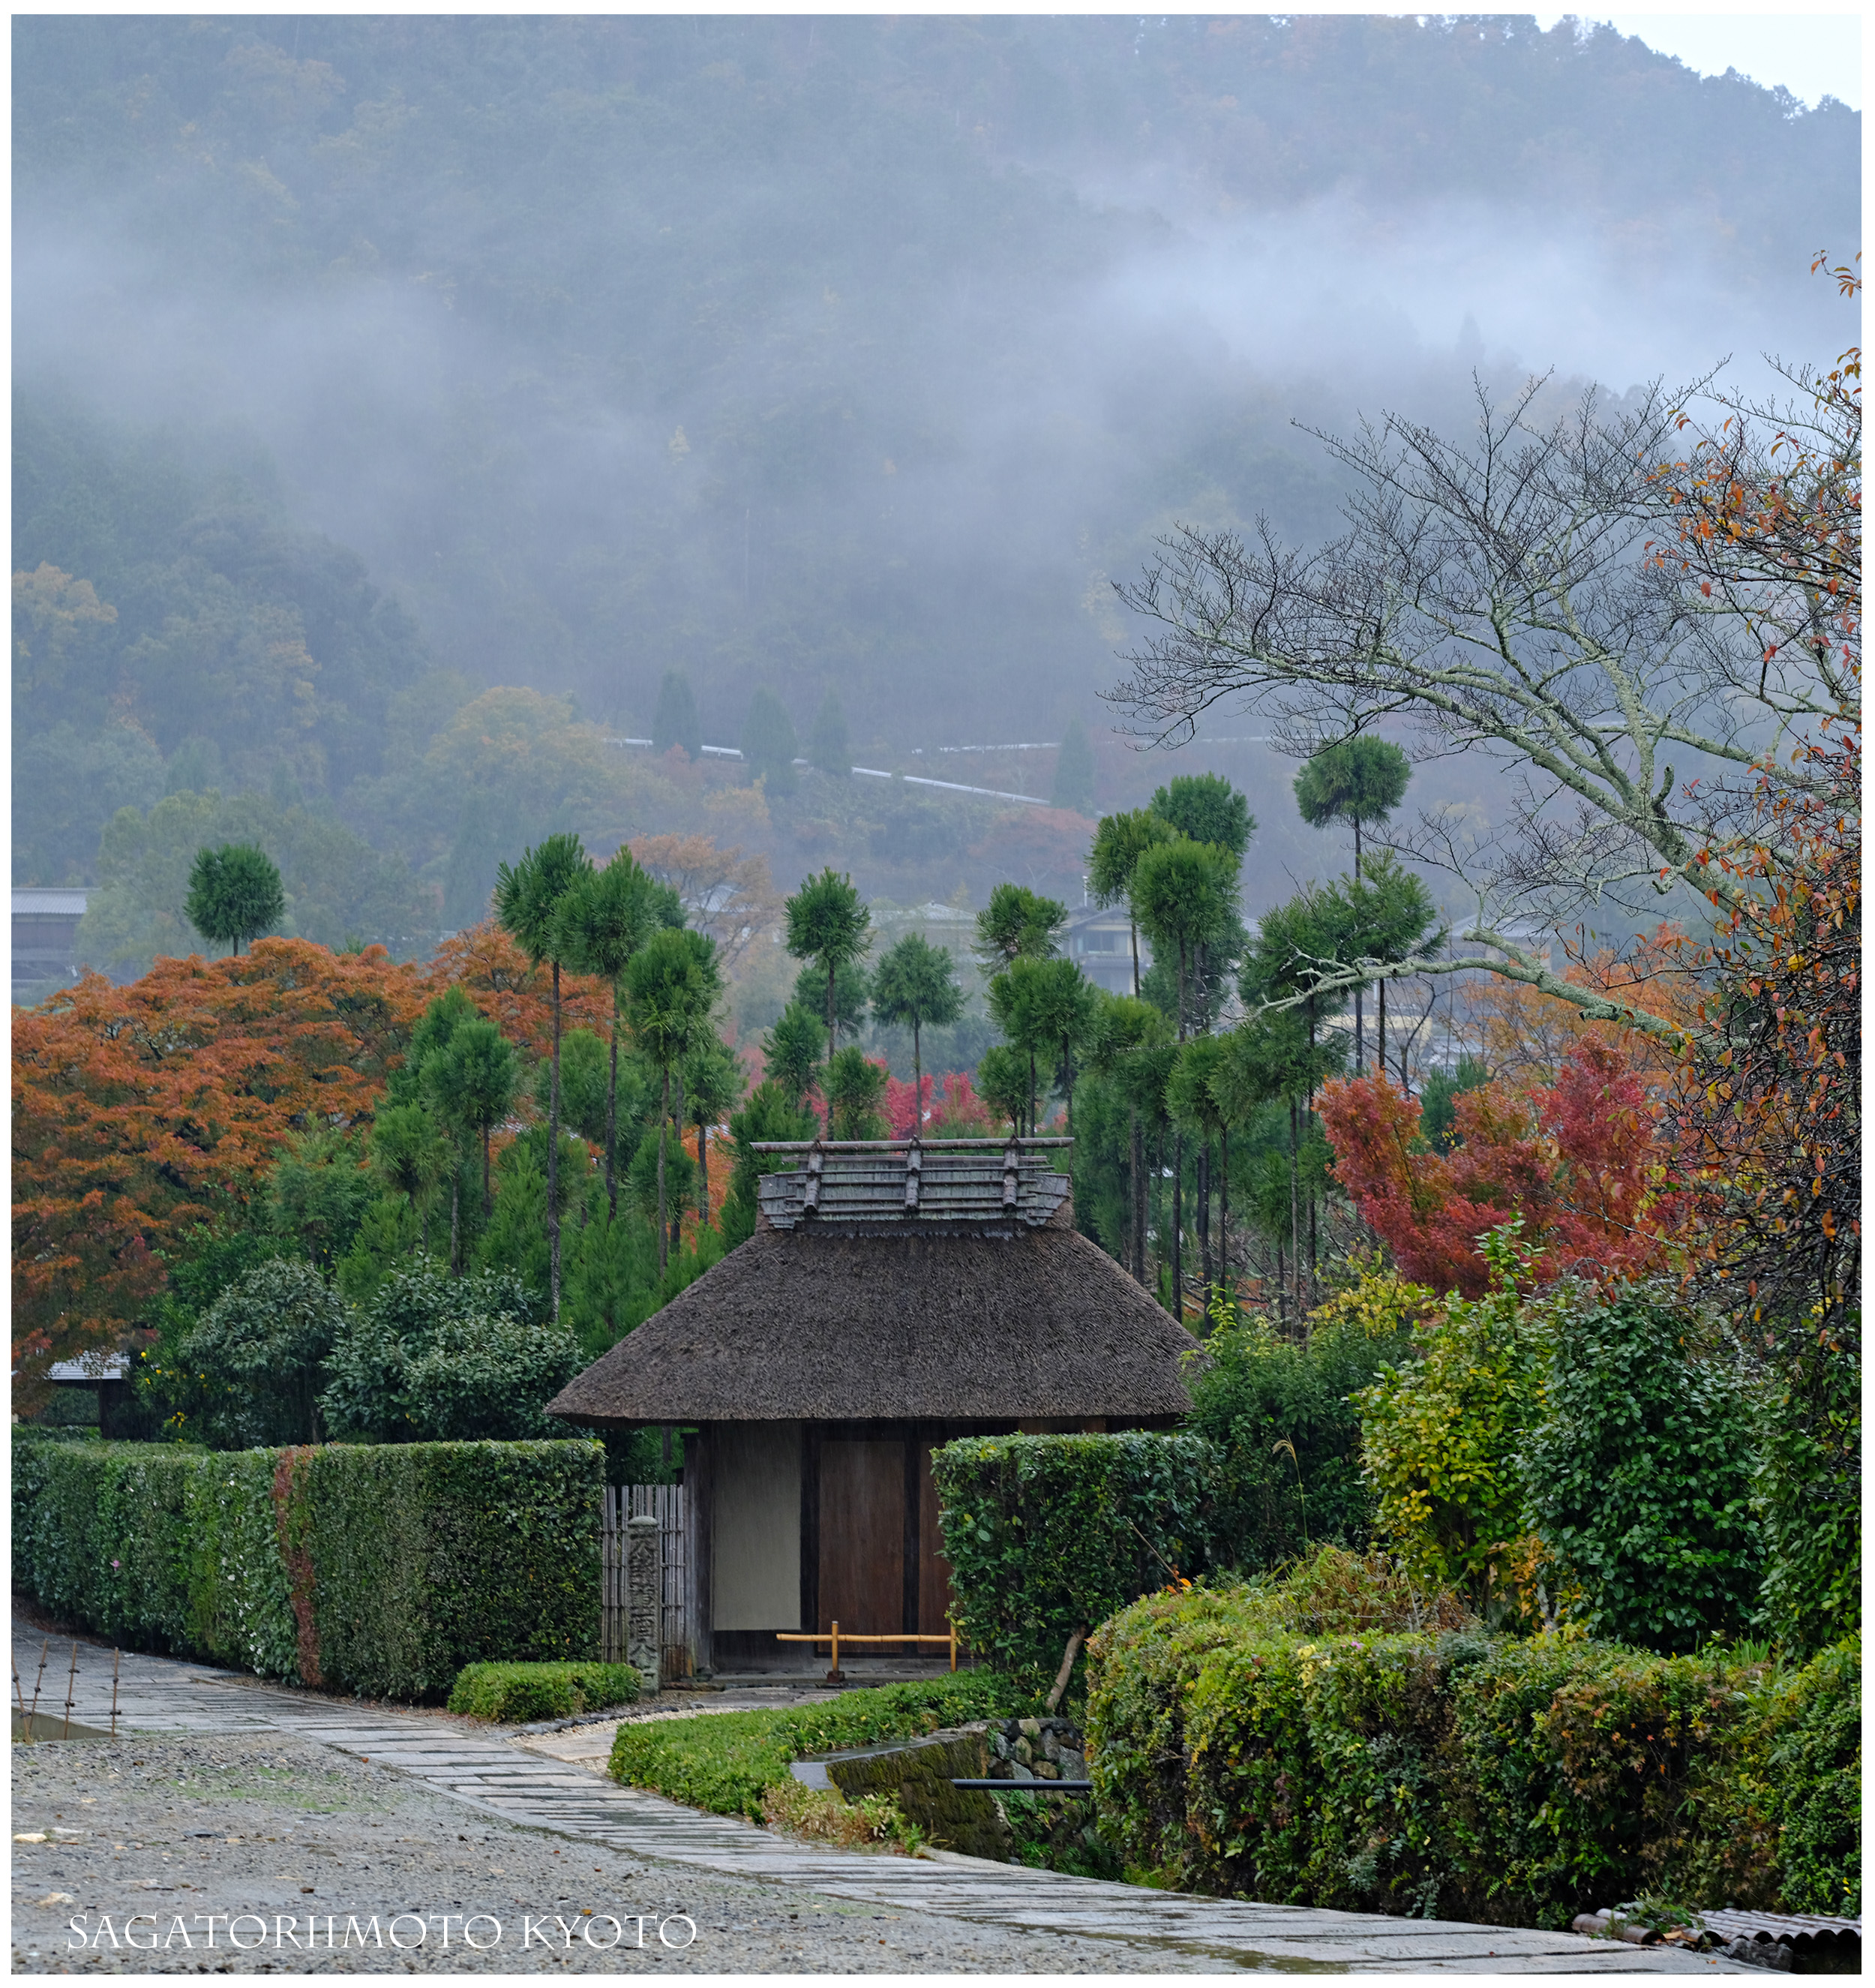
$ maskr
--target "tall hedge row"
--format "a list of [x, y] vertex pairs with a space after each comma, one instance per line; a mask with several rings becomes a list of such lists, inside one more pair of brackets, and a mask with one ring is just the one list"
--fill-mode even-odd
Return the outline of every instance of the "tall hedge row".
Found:
[[1218, 1454], [1211, 1442], [1194, 1435], [1136, 1433], [978, 1437], [955, 1440], [932, 1452], [942, 1534], [959, 1614], [973, 1647], [1004, 1668], [1054, 1670], [1073, 1631], [1087, 1631], [1142, 1594], [1201, 1572], [1207, 1564]]
[[275, 1678], [363, 1695], [426, 1701], [444, 1698], [463, 1665], [480, 1660], [590, 1659], [598, 1653], [603, 1446], [593, 1442], [441, 1443], [208, 1453], [164, 1445], [25, 1442], [15, 1444], [12, 1476], [14, 1584], [49, 1612], [127, 1646], [210, 1660]]
[[1654, 1892], [1691, 1904], [1853, 1915], [1860, 1912], [1860, 1645], [1838, 1645], [1800, 1669], [1747, 1664], [1721, 1654], [1667, 1658], [1619, 1645], [1549, 1636], [1519, 1639], [1454, 1628], [1299, 1620], [1280, 1593], [1240, 1589], [1146, 1598], [1104, 1626], [1090, 1655], [1087, 1729], [1101, 1814], [1129, 1860], [1188, 1888], [1270, 1901], [1512, 1924], [1565, 1925], [1575, 1912]]

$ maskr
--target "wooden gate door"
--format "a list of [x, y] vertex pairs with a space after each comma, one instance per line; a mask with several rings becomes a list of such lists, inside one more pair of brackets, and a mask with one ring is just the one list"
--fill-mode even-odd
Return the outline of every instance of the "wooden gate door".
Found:
[[836, 1620], [849, 1632], [868, 1634], [897, 1633], [904, 1611], [905, 1445], [903, 1441], [832, 1439], [825, 1440], [820, 1449], [818, 1606], [817, 1629], [825, 1632]]

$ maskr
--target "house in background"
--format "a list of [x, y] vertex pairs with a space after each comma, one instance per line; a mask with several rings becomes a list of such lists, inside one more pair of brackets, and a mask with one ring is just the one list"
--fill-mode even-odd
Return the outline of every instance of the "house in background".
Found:
[[[1110, 994], [1130, 995], [1133, 992], [1133, 936], [1127, 907], [1123, 904], [1106, 910], [1086, 906], [1070, 914], [1063, 941], [1063, 949], [1090, 979]], [[1139, 971], [1142, 978], [1152, 965], [1151, 949], [1143, 933], [1139, 937]]]
[[695, 1613], [688, 1633], [698, 1668], [806, 1668], [814, 1662], [807, 1645], [777, 1642], [779, 1631], [945, 1635], [951, 1601], [930, 1461], [932, 1448], [959, 1435], [1170, 1427], [1189, 1407], [1182, 1364], [1196, 1342], [1116, 1263], [1073, 1227], [1069, 1178], [1051, 1164], [1066, 1141], [829, 1143], [759, 1148], [799, 1163], [762, 1178], [757, 1232], [577, 1377], [547, 1409], [569, 1424], [601, 1431], [652, 1425], [694, 1426], [683, 1467]]
[[12, 982], [14, 999], [33, 998], [59, 985], [71, 985], [78, 979], [80, 969], [76, 952], [77, 928], [87, 908], [89, 892], [83, 888], [15, 888], [12, 891]]

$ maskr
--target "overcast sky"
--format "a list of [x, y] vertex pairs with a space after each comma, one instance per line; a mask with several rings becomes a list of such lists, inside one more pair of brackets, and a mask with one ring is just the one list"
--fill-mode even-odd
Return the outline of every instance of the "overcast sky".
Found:
[[[1860, 12], [1731, 12], [1713, 11], [1603, 14], [1590, 6], [1580, 10], [1584, 18], [1610, 23], [1624, 36], [1637, 36], [1651, 49], [1677, 58], [1701, 74], [1719, 75], [1731, 67], [1767, 88], [1782, 85], [1812, 108], [1825, 93], [1859, 110], [1862, 105], [1862, 32]], [[1546, 30], [1568, 9], [1556, 9], [1536, 15]]]

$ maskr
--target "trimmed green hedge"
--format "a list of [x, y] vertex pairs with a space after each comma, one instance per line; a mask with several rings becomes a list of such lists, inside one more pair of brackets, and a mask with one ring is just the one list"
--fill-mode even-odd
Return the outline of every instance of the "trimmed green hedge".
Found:
[[1002, 1667], [1053, 1674], [1075, 1628], [1089, 1629], [1144, 1594], [1203, 1571], [1210, 1550], [1210, 1524], [1219, 1452], [1196, 1435], [1131, 1433], [960, 1439], [933, 1451], [933, 1466], [951, 1584], [972, 1647]]
[[206, 1453], [168, 1445], [16, 1443], [12, 1476], [14, 1582], [49, 1612], [127, 1646], [208, 1659], [266, 1675], [366, 1696], [440, 1700], [465, 1664], [482, 1659], [587, 1660], [597, 1653], [603, 1447], [596, 1442], [418, 1444]]
[[496, 1662], [469, 1664], [460, 1674], [447, 1702], [449, 1711], [502, 1723], [522, 1723], [559, 1718], [634, 1702], [639, 1695], [641, 1680], [634, 1666], [613, 1664]]
[[683, 1719], [629, 1723], [619, 1728], [608, 1771], [624, 1784], [647, 1788], [695, 1807], [762, 1821], [764, 1791], [789, 1778], [790, 1761], [806, 1756], [914, 1736], [978, 1719], [1007, 1716], [1029, 1708], [1015, 1701], [1008, 1679], [984, 1671], [965, 1671], [925, 1682], [846, 1692], [823, 1706], [714, 1713]]
[[1091, 1654], [1087, 1728], [1100, 1809], [1128, 1860], [1185, 1888], [1268, 1901], [1514, 1924], [1562, 1925], [1577, 1912], [1653, 1892], [1689, 1904], [1853, 1914], [1860, 1902], [1860, 1646], [1843, 1644], [1802, 1669], [1781, 1669], [1718, 1654], [1669, 1658], [1605, 1643], [1400, 1625], [1406, 1604], [1361, 1624], [1301, 1619], [1279, 1586], [1148, 1598], [1103, 1627]]

